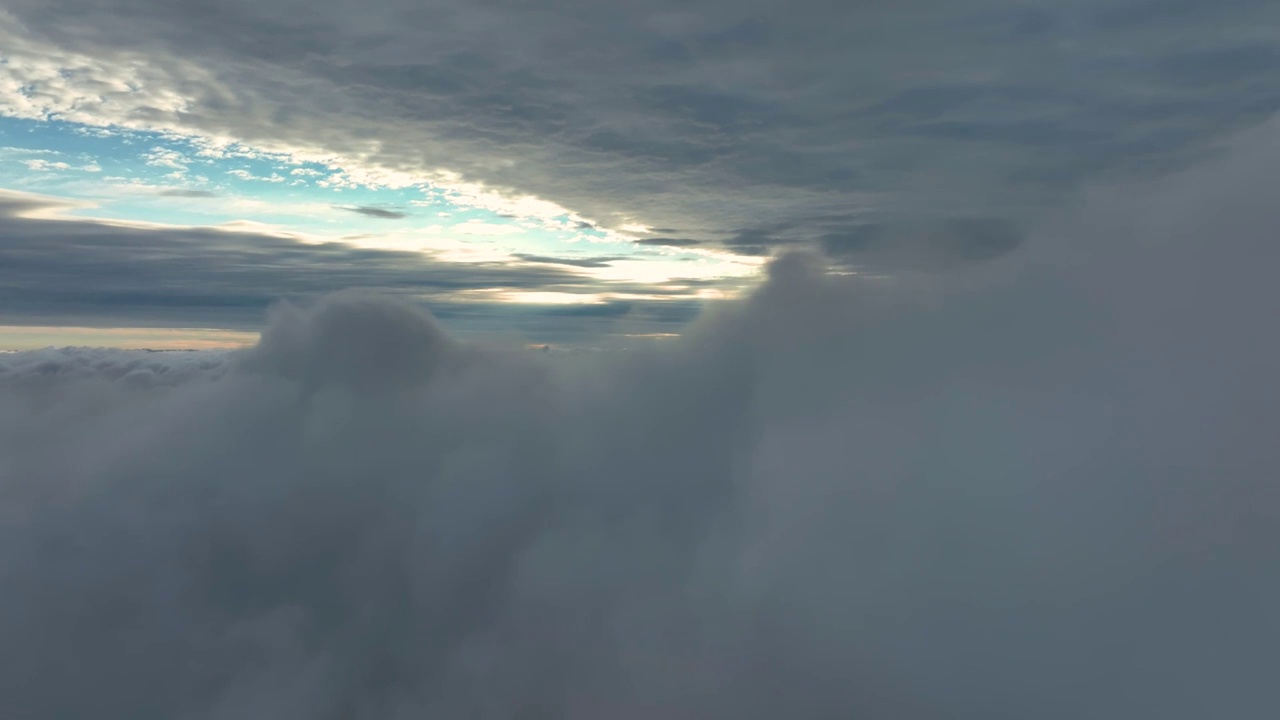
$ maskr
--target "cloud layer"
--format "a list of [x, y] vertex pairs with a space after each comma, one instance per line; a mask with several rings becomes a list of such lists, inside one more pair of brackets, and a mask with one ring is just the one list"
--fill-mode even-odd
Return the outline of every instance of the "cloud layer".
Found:
[[567, 0], [530, 6], [508, 2], [385, 2], [369, 8], [334, 2], [172, 2], [168, 0], [15, 0], [9, 3], [3, 107], [18, 115], [164, 128], [348, 160], [369, 177], [428, 177], [485, 184], [516, 196], [535, 195], [611, 227], [642, 222], [685, 244], [718, 244], [757, 254], [853, 232], [869, 223], [910, 234], [920, 220], [944, 225], [954, 217], [1024, 226], [1061, 204], [1081, 183], [1162, 173], [1198, 159], [1214, 140], [1280, 110], [1277, 5], [1253, 0], [1191, 1], [1089, 0], [1033, 8], [1013, 0], [956, 3], [935, 0], [907, 5], [707, 0], [691, 4], [657, 0], [621, 5]]
[[783, 257], [754, 297], [701, 318], [689, 336], [668, 349], [588, 356], [546, 355], [461, 344], [413, 305], [358, 293], [276, 308], [258, 347], [226, 356], [76, 352], [0, 355], [0, 698], [16, 717], [197, 718], [493, 717], [906, 718], [1261, 717], [1273, 706], [1280, 496], [1274, 308], [1274, 143], [1270, 134], [1246, 139], [1241, 153], [1150, 188], [1110, 188], [1092, 198], [1084, 212], [986, 265], [946, 276], [904, 275], [888, 281], [827, 275], [806, 255]]
[[[342, 288], [366, 288], [413, 301], [430, 303], [437, 314], [462, 330], [492, 333], [522, 332], [535, 339], [554, 343], [611, 342], [609, 337], [675, 331], [695, 315], [701, 304], [698, 280], [685, 278], [647, 283], [596, 280], [582, 275], [576, 268], [605, 267], [609, 258], [577, 260], [516, 255], [515, 262], [448, 262], [427, 251], [359, 248], [342, 242], [308, 243], [304, 238], [255, 229], [197, 228], [131, 224], [64, 216], [70, 204], [42, 196], [0, 191], [0, 323], [105, 326], [161, 326], [260, 329], [264, 311], [273, 299], [306, 299]], [[602, 292], [640, 295], [651, 299], [610, 301], [578, 305], [509, 304], [491, 293], [533, 291], [587, 297]]]

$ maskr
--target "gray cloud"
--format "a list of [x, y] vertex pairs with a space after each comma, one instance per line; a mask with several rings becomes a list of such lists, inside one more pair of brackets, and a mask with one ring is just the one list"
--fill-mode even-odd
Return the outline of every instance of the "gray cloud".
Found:
[[169, 197], [196, 198], [213, 198], [218, 196], [214, 191], [203, 190], [175, 189], [161, 190], [158, 195]]
[[1218, 139], [1280, 110], [1280, 66], [1265, 31], [1280, 22], [1280, 6], [1251, 0], [1205, 3], [1091, 0], [1033, 10], [1011, 0], [897, 5], [709, 1], [676, 8], [657, 1], [622, 6], [564, 0], [544, 7], [448, 2], [426, 9], [398, 1], [356, 11], [340, 3], [244, 2], [224, 3], [213, 13], [202, 3], [149, 0], [14, 0], [9, 9], [23, 24], [23, 43], [73, 49], [109, 64], [145, 46], [159, 74], [150, 81], [191, 98], [183, 114], [146, 106], [129, 117], [153, 117], [252, 142], [292, 142], [362, 156], [385, 167], [413, 171], [445, 167], [473, 180], [554, 200], [609, 227], [632, 221], [681, 229], [680, 236], [716, 245], [727, 226], [763, 235], [778, 223], [790, 224], [788, 242], [751, 244], [754, 252], [771, 253], [788, 244], [821, 244], [835, 229], [812, 218], [837, 217], [842, 228], [915, 217], [988, 217], [1024, 227], [1052, 214], [1086, 182], [1140, 178], [1192, 163]]
[[639, 238], [635, 242], [642, 245], [650, 245], [674, 247], [686, 247], [695, 246], [701, 244], [698, 240], [686, 238], [660, 237], [654, 238]]
[[820, 242], [822, 250], [837, 260], [871, 269], [887, 270], [909, 268], [951, 268], [962, 263], [989, 260], [1016, 249], [1024, 240], [1023, 232], [1007, 221], [997, 218], [950, 218], [939, 221], [918, 221], [900, 224], [870, 224], [855, 226], [822, 236]]
[[385, 208], [366, 206], [359, 206], [357, 207], [341, 207], [341, 209], [371, 217], [382, 219], [402, 219], [410, 215], [406, 212], [391, 210]]
[[[130, 227], [86, 220], [30, 218], [22, 216], [58, 204], [32, 196], [0, 194], [0, 323], [18, 324], [163, 326], [259, 329], [263, 311], [273, 300], [307, 298], [345, 288], [361, 287], [425, 303], [457, 331], [528, 332], [544, 342], [580, 342], [595, 334], [600, 342], [608, 342], [607, 335], [674, 331], [678, 325], [660, 310], [661, 300], [638, 304], [636, 313], [599, 316], [596, 323], [567, 320], [562, 307], [539, 305], [515, 307], [503, 302], [460, 301], [459, 292], [482, 290], [535, 290], [572, 293], [599, 293], [602, 287], [568, 268], [545, 263], [521, 264], [439, 262], [422, 253], [362, 249], [339, 243], [310, 244], [275, 236], [201, 228]], [[680, 321], [689, 318], [692, 289], [676, 283], [638, 284], [614, 283], [610, 291], [663, 295], [677, 302]]]
[[579, 257], [554, 257], [523, 253], [515, 253], [513, 256], [528, 262], [546, 264], [556, 264], [589, 268], [608, 267], [612, 262], [625, 258], [621, 256]]
[[[461, 343], [411, 303], [354, 292], [275, 308], [257, 348], [213, 356], [54, 351], [0, 355], [0, 698], [14, 717], [196, 718], [495, 717], [904, 718], [1263, 717], [1274, 704], [1279, 489], [1276, 305], [1276, 148], [1272, 131], [1244, 140], [1233, 158], [1144, 188], [1110, 185], [1089, 194], [1082, 210], [988, 261], [941, 275], [899, 274], [888, 281], [824, 274], [815, 257], [793, 253], [772, 264], [767, 284], [745, 302], [721, 305], [670, 346], [626, 353], [548, 355]], [[955, 231], [967, 243], [994, 230], [981, 222]]]

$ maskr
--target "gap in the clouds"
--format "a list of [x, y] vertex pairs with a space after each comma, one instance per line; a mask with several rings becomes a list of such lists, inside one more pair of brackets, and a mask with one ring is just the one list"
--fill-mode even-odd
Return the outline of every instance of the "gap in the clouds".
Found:
[[[633, 242], [647, 230], [606, 231], [587, 219], [528, 200], [508, 208], [463, 186], [380, 178], [357, 168], [195, 136], [49, 120], [0, 117], [0, 196], [8, 192], [10, 231], [40, 239], [41, 267], [14, 280], [0, 325], [0, 349], [84, 345], [163, 349], [240, 346], [253, 341], [268, 303], [354, 287], [390, 291], [426, 306], [458, 336], [582, 348], [614, 348], [672, 338], [710, 301], [734, 296], [755, 284], [763, 258], [736, 259], [704, 250], [661, 248]], [[238, 240], [206, 234], [208, 227], [231, 231]], [[136, 234], [138, 242], [120, 245], [119, 233]], [[104, 281], [108, 278], [136, 278], [123, 284]], [[22, 204], [45, 208], [32, 215]]]
[[[199, 138], [142, 130], [92, 127], [67, 122], [0, 118], [0, 178], [8, 188], [98, 202], [98, 206], [78, 214], [93, 217], [184, 225], [215, 225], [239, 220], [278, 225], [299, 233], [338, 237], [360, 231], [374, 234], [427, 225], [444, 227], [481, 222], [522, 231], [521, 218], [483, 209], [463, 207], [451, 200], [449, 192], [425, 182], [399, 186], [364, 184], [339, 168], [237, 144], [221, 145]], [[34, 169], [26, 161], [35, 158], [66, 164]], [[575, 235], [604, 234], [575, 227]]]
[[[366, 248], [416, 249], [404, 235], [437, 233], [491, 257], [521, 253], [535, 257], [576, 259], [601, 257], [684, 262], [707, 261], [707, 254], [649, 247], [632, 242], [634, 237], [606, 231], [566, 211], [558, 215], [523, 216], [516, 212], [484, 206], [455, 189], [424, 180], [385, 182], [367, 178], [359, 171], [239, 144], [147, 130], [95, 127], [64, 121], [0, 117], [0, 187], [92, 202], [94, 206], [68, 211], [73, 216], [187, 226], [214, 226], [248, 222], [303, 236], [348, 241]], [[727, 275], [750, 274], [722, 261]]]

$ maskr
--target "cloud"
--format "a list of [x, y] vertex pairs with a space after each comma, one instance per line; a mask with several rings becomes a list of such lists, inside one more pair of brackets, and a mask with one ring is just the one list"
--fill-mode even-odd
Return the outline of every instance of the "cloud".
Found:
[[[504, 301], [484, 294], [493, 291], [536, 291], [596, 295], [602, 287], [579, 272], [545, 263], [443, 262], [427, 252], [364, 249], [337, 242], [315, 244], [252, 229], [145, 226], [60, 216], [76, 204], [36, 195], [0, 192], [0, 324], [41, 325], [208, 327], [259, 330], [263, 310], [276, 298], [304, 299], [343, 288], [360, 287], [428, 303], [458, 331], [528, 331], [544, 342], [579, 342], [591, 336], [603, 343], [612, 335], [674, 331], [701, 303], [694, 298], [698, 288], [685, 281], [666, 283], [611, 283], [607, 291], [656, 297], [626, 317], [601, 318], [599, 322], [576, 322], [545, 306], [508, 307]], [[665, 301], [681, 306], [674, 316], [659, 309]]]
[[608, 267], [611, 263], [625, 258], [621, 256], [608, 256], [579, 258], [575, 257], [553, 257], [524, 253], [514, 253], [512, 256], [527, 262], [546, 264], [554, 264], [590, 268]]
[[[1024, 227], [1051, 217], [1090, 182], [1145, 178], [1195, 162], [1219, 140], [1280, 110], [1280, 56], [1254, 31], [1280, 21], [1276, 5], [1243, 0], [1171, 8], [1144, 0], [1085, 0], [1061, 7], [1031, 9], [1006, 0], [897, 6], [712, 1], [676, 11], [655, 1], [602, 8], [572, 0], [550, 15], [507, 4], [493, 8], [452, 0], [428, 12], [400, 2], [357, 11], [341, 3], [315, 2], [305, 17], [287, 0], [207, 14], [197, 3], [150, 0], [14, 0], [9, 24], [6, 104], [19, 116], [159, 127], [345, 163], [334, 183], [387, 182], [401, 188], [425, 181], [487, 193], [484, 201], [500, 211], [555, 215], [568, 210], [607, 229], [631, 224], [681, 228], [681, 238], [722, 245], [724, 228], [742, 229], [760, 238], [748, 251], [768, 255], [866, 224], [981, 217]], [[791, 228], [784, 239], [766, 232], [780, 222]]]
[[160, 147], [156, 147], [142, 156], [146, 164], [156, 167], [168, 168], [175, 171], [176, 175], [185, 175], [189, 169], [189, 160], [181, 153], [170, 148]]
[[635, 240], [636, 244], [675, 247], [687, 247], [696, 246], [702, 244], [699, 240], [685, 238], [658, 237], [654, 238], [640, 238]]
[[34, 148], [7, 146], [0, 147], [0, 152], [15, 155], [60, 155], [60, 151], [44, 148]]
[[95, 207], [94, 203], [83, 200], [55, 197], [18, 191], [0, 190], [0, 207], [5, 217], [17, 219], [50, 219], [59, 218], [70, 211]]
[[170, 352], [103, 348], [69, 347], [52, 348], [5, 354], [0, 361], [0, 377], [4, 378], [6, 392], [39, 388], [46, 392], [81, 383], [107, 382], [136, 390], [143, 388], [177, 388], [193, 382], [222, 378], [230, 366], [231, 354], [218, 350]]
[[375, 218], [386, 219], [402, 219], [409, 216], [407, 212], [396, 211], [378, 207], [362, 206], [357, 207], [342, 207], [341, 209]]
[[259, 346], [237, 354], [139, 354], [86, 350], [0, 355], [0, 698], [14, 716], [169, 718], [501, 717], [896, 718], [1262, 717], [1273, 704], [1274, 659], [1280, 462], [1276, 339], [1275, 134], [1242, 138], [1231, 157], [1151, 186], [1109, 185], [1011, 251], [948, 274], [828, 275], [810, 254], [781, 257], [756, 295], [700, 318], [685, 338], [636, 352], [558, 355], [462, 343], [412, 303], [353, 292], [274, 308]]
[[[33, 147], [15, 147], [9, 146], [0, 148], [4, 155], [17, 156], [15, 159], [34, 172], [49, 172], [49, 170], [80, 170], [85, 173], [102, 173], [102, 167], [94, 161], [85, 159], [83, 155], [81, 160], [88, 160], [83, 165], [73, 165], [60, 160], [52, 160], [48, 158], [64, 155], [60, 151], [45, 149], [33, 149]], [[44, 158], [28, 158], [32, 155], [44, 155]]]
[[276, 173], [269, 176], [260, 176], [244, 169], [234, 169], [227, 172], [227, 174], [240, 180], [276, 183], [285, 182], [286, 178]]
[[217, 193], [207, 190], [185, 189], [167, 189], [159, 191], [158, 195], [170, 197], [193, 198], [212, 198], [217, 197]]
[[937, 221], [919, 221], [894, 224], [876, 223], [854, 226], [827, 234], [820, 238], [821, 249], [838, 261], [870, 269], [887, 270], [906, 268], [950, 268], [962, 263], [989, 260], [1016, 249], [1025, 239], [1023, 232], [1011, 223], [999, 218], [955, 217]]
[[50, 161], [39, 158], [23, 161], [29, 170], [40, 172], [52, 170], [67, 170], [72, 168], [68, 163], [59, 161]]

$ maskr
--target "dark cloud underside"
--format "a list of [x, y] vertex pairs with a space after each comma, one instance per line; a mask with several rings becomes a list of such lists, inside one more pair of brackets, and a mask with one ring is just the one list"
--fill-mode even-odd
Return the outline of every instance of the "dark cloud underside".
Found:
[[194, 198], [213, 198], [218, 196], [214, 191], [201, 190], [169, 189], [161, 191], [157, 194], [167, 197]]
[[340, 209], [370, 217], [382, 219], [401, 219], [409, 217], [409, 213], [377, 207], [359, 206], [361, 207], [343, 207]]
[[579, 257], [554, 257], [522, 253], [516, 253], [512, 256], [530, 263], [549, 264], [555, 264], [588, 268], [608, 267], [611, 263], [625, 258], [621, 256]]

